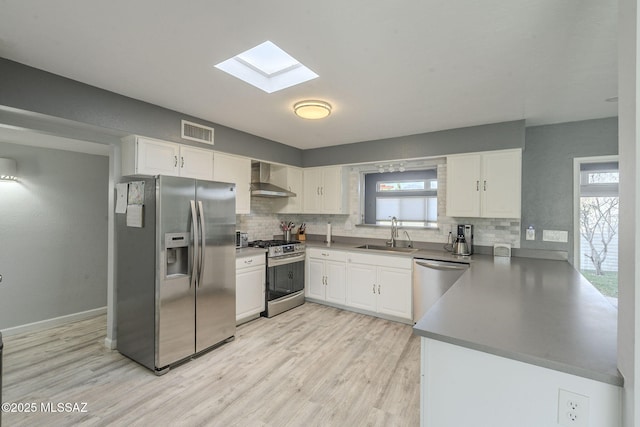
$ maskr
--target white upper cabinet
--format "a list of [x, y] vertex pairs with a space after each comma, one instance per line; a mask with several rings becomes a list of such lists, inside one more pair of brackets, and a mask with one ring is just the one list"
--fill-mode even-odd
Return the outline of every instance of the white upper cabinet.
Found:
[[521, 149], [485, 152], [447, 156], [446, 205], [446, 215], [453, 217], [521, 218]]
[[180, 144], [133, 135], [123, 138], [121, 147], [122, 169], [122, 175], [160, 175], [181, 176], [209, 180], [213, 179], [213, 154], [211, 150], [193, 147]]
[[289, 197], [278, 199], [274, 199], [274, 206], [277, 212], [282, 213], [303, 213], [303, 169], [296, 167], [280, 165], [271, 165], [271, 183], [275, 185], [283, 188], [296, 194], [296, 197]]
[[213, 181], [231, 182], [236, 184], [236, 214], [249, 214], [251, 198], [250, 193], [251, 169], [251, 160], [248, 158], [224, 154], [217, 152], [214, 154]]
[[333, 166], [329, 167], [324, 167], [304, 169], [303, 204], [304, 213], [315, 213], [342, 214], [348, 212], [346, 181], [346, 176], [341, 166]]
[[193, 147], [192, 146], [180, 145], [180, 153], [179, 176], [194, 178], [198, 179], [213, 180], [213, 163], [214, 159], [212, 150]]

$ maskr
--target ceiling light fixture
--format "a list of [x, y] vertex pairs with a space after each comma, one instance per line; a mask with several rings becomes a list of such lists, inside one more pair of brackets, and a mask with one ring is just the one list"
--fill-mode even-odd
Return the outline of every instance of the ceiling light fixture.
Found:
[[16, 162], [14, 159], [6, 158], [0, 158], [0, 180], [8, 180], [17, 181], [16, 171], [17, 167], [16, 166]]
[[332, 108], [330, 104], [324, 101], [316, 100], [305, 100], [296, 103], [293, 107], [295, 114], [301, 118], [314, 120], [324, 118], [330, 115]]

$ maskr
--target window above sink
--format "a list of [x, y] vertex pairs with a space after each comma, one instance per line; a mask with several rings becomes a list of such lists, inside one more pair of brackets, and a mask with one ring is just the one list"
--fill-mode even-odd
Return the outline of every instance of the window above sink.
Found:
[[433, 165], [419, 169], [394, 172], [365, 171], [361, 173], [361, 211], [362, 225], [379, 226], [391, 226], [391, 217], [397, 217], [399, 227], [437, 228], [438, 185], [437, 174], [437, 167]]

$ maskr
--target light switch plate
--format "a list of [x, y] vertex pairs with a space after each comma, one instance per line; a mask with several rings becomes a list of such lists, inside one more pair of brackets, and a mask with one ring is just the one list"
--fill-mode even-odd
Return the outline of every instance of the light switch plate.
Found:
[[559, 230], [543, 230], [543, 234], [542, 239], [543, 241], [554, 242], [568, 242], [568, 232]]

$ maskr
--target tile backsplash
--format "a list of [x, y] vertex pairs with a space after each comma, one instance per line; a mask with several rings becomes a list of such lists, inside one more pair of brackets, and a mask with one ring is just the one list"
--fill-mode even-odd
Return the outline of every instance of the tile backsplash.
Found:
[[[279, 225], [281, 221], [291, 221], [298, 225], [304, 222], [307, 226], [307, 233], [325, 235], [328, 221], [332, 224], [332, 235], [337, 236], [389, 239], [389, 227], [356, 226], [360, 222], [359, 177], [360, 172], [355, 168], [347, 168], [349, 179], [349, 215], [299, 214], [281, 214], [273, 213], [275, 209], [273, 199], [257, 197], [251, 198], [251, 213], [247, 215], [237, 215], [237, 229], [248, 232], [250, 240], [263, 239], [272, 239], [274, 235], [282, 234]], [[520, 248], [520, 219], [458, 218], [445, 216], [446, 197], [446, 164], [439, 164], [438, 169], [438, 229], [423, 229], [405, 228], [414, 242], [447, 243], [449, 232], [455, 237], [455, 225], [459, 223], [474, 224], [474, 244], [481, 246], [493, 246], [495, 242], [510, 243], [513, 248]], [[406, 240], [405, 229], [401, 228], [399, 240]]]

